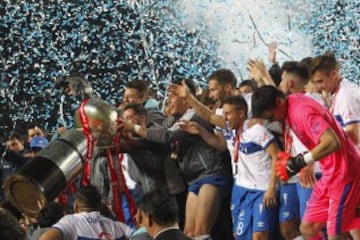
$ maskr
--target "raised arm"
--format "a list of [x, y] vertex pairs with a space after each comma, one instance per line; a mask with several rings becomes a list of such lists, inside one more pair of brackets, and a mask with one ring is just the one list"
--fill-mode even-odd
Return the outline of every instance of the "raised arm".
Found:
[[217, 115], [212, 112], [212, 110], [200, 102], [195, 96], [191, 94], [185, 82], [183, 80], [182, 85], [170, 84], [168, 91], [180, 97], [184, 98], [200, 117], [205, 120], [205, 121], [222, 128], [225, 128], [225, 121], [222, 116]]
[[147, 140], [158, 143], [169, 143], [170, 141], [174, 135], [179, 133], [179, 131], [174, 131], [170, 130], [165, 126], [154, 126], [147, 128], [146, 127], [128, 122], [124, 122], [119, 125], [119, 130], [131, 134], [135, 133], [138, 136]]
[[206, 129], [197, 123], [192, 121], [181, 121], [180, 126], [181, 130], [185, 131], [191, 134], [198, 135], [208, 144], [213, 147], [221, 151], [227, 150], [227, 146], [226, 141], [223, 135], [219, 133], [217, 134], [210, 132]]
[[266, 68], [264, 63], [260, 60], [249, 60], [247, 68], [249, 72], [250, 78], [254, 79], [258, 84], [259, 86], [266, 85], [276, 86], [267, 69]]

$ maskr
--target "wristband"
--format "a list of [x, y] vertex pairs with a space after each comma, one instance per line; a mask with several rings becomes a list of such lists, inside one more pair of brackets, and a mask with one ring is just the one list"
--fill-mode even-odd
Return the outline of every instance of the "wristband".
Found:
[[305, 163], [308, 164], [315, 161], [313, 157], [311, 152], [306, 152], [308, 153], [304, 154], [303, 158], [304, 158]]
[[139, 134], [140, 130], [141, 130], [141, 126], [137, 124], [135, 124], [133, 128], [134, 132], [138, 134]]

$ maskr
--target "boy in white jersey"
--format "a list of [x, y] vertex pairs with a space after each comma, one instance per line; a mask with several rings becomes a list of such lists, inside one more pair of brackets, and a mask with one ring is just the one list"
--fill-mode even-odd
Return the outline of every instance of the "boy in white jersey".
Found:
[[223, 103], [224, 116], [229, 128], [236, 131], [236, 136], [234, 140], [234, 159], [238, 158], [238, 172], [235, 178], [235, 184], [233, 188], [232, 200], [231, 209], [232, 207], [233, 225], [236, 239], [267, 239], [273, 228], [274, 223], [276, 219], [276, 178], [274, 170], [274, 164], [279, 150], [270, 131], [261, 125], [257, 124], [249, 127], [249, 121], [245, 121], [247, 118], [247, 104], [243, 97], [239, 96], [232, 96], [225, 99]]
[[330, 107], [330, 111], [335, 117], [346, 132], [358, 148], [360, 147], [360, 88], [358, 85], [354, 84], [347, 80], [342, 78], [340, 71], [340, 65], [333, 54], [328, 53], [323, 55], [318, 56], [312, 61], [311, 68], [312, 80], [323, 90], [331, 94], [332, 102]]
[[79, 189], [75, 196], [74, 209], [74, 214], [67, 215], [60, 219], [59, 222], [52, 226], [50, 230], [41, 235], [40, 240], [59, 240], [64, 239], [68, 240], [83, 239], [129, 239], [132, 234], [133, 234], [134, 230], [125, 224], [105, 217], [100, 214], [101, 202], [101, 196], [95, 186], [90, 185]]

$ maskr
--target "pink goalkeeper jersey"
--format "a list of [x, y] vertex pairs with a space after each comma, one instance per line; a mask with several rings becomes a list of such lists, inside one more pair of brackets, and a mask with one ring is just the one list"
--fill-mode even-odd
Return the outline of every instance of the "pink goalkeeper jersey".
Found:
[[341, 143], [340, 149], [319, 160], [322, 173], [322, 182], [335, 183], [346, 183], [358, 177], [360, 169], [360, 154], [356, 146], [352, 142], [350, 138], [346, 135], [344, 131], [329, 111], [314, 100], [303, 94], [293, 94], [288, 96], [288, 112], [286, 121], [302, 143], [310, 150], [314, 148], [320, 141], [320, 137], [326, 130], [331, 128], [335, 131], [339, 138]]

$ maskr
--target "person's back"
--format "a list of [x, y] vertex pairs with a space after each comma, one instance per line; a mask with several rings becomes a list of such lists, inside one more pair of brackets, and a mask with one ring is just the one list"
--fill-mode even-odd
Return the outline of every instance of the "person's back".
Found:
[[[341, 144], [340, 149], [334, 152], [320, 160], [320, 165], [323, 172], [322, 181], [325, 181], [334, 183], [342, 181], [343, 182], [347, 182], [357, 177], [360, 170], [360, 156], [358, 151], [355, 146], [336, 121], [329, 111], [314, 100], [302, 94], [293, 94], [288, 97], [288, 107], [289, 111], [287, 117], [290, 125], [294, 124], [297, 126], [292, 128], [295, 133], [307, 148], [310, 149], [314, 148], [318, 143], [320, 135], [324, 132], [324, 130], [329, 128], [333, 129], [339, 138]], [[308, 128], [309, 124], [312, 128]]]
[[129, 237], [133, 231], [130, 227], [120, 222], [105, 217], [101, 215], [99, 211], [94, 211], [90, 212], [82, 212], [65, 216], [57, 223], [52, 227], [59, 229], [63, 233], [64, 239], [82, 239], [80, 238], [89, 239], [101, 239], [105, 237], [108, 239], [121, 239]]
[[51, 229], [46, 232], [38, 239], [42, 240], [74, 239], [129, 239], [134, 230], [123, 223], [115, 221], [101, 215], [100, 210], [102, 206], [100, 193], [98, 191], [95, 186], [89, 185], [90, 186], [83, 187], [79, 189], [75, 196], [74, 209], [74, 214], [67, 215], [60, 219], [57, 223], [53, 225]]
[[64, 210], [62, 205], [58, 203], [54, 202], [52, 202], [48, 204], [43, 208], [40, 211], [37, 218], [39, 227], [32, 232], [30, 240], [36, 240], [54, 224], [60, 220], [64, 215]]

